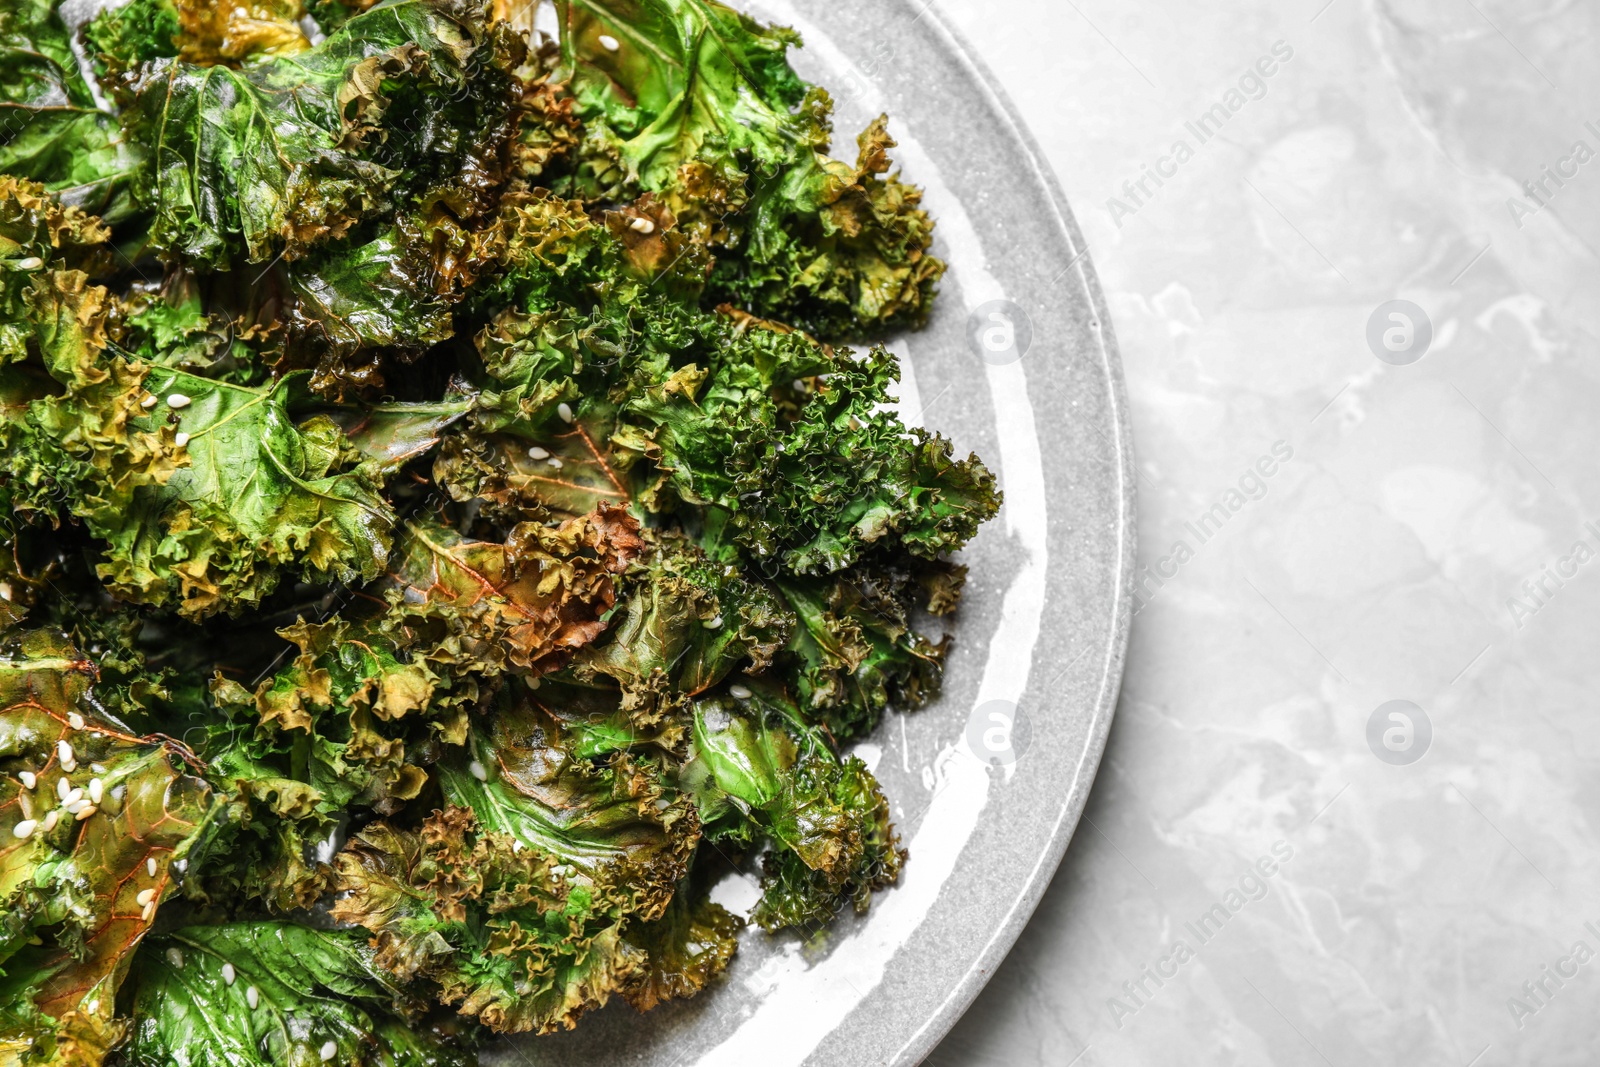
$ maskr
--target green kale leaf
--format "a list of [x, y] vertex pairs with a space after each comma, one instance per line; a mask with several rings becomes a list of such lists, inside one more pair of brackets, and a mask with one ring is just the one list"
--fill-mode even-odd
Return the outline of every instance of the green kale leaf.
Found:
[[357, 1067], [467, 1067], [477, 1061], [470, 1044], [451, 1032], [425, 1024], [407, 1025], [420, 1010], [378, 965], [360, 934], [320, 930], [284, 922], [259, 921], [207, 926], [188, 926], [152, 940], [139, 957], [130, 980], [135, 1023], [123, 1054], [129, 1067], [298, 1067], [330, 1062]]

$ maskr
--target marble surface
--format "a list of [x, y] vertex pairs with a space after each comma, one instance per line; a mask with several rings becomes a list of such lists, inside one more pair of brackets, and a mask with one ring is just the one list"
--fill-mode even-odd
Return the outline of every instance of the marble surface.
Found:
[[1600, 3], [1575, 0], [1026, 0], [935, 0], [993, 68], [1052, 161], [1090, 243], [1122, 346], [1139, 454], [1141, 562], [1151, 568], [1110, 745], [1085, 817], [1042, 907], [991, 984], [928, 1063], [955, 1065], [1577, 1065], [1600, 1061], [1600, 733], [1594, 695], [1600, 687], [1600, 342]]

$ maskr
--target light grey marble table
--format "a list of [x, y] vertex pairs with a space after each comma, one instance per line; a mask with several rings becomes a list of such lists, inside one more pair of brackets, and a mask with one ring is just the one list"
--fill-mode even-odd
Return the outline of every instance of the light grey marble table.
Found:
[[1090, 242], [1123, 349], [1140, 462], [1141, 562], [1150, 568], [1113, 736], [1085, 817], [1050, 892], [1010, 958], [930, 1063], [1035, 1065], [1589, 1065], [1600, 1061], [1600, 718], [1600, 254], [1600, 3], [1577, 0], [1124, 0], [934, 0], [975, 42], [1052, 160]]

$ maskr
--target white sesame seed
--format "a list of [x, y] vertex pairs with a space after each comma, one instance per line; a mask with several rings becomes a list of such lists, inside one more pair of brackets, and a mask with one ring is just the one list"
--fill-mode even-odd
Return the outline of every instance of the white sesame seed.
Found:
[[63, 777], [58, 779], [57, 792], [59, 798], [62, 802], [66, 801], [72, 788], [70, 782], [67, 778]]
[[119, 784], [111, 789], [110, 794], [114, 800], [120, 803], [123, 799], [126, 792], [126, 788], [125, 784]]
[[86, 820], [97, 812], [98, 808], [91, 804], [83, 807], [75, 813], [75, 820], [80, 822]]
[[159, 402], [159, 398], [153, 394], [149, 394], [140, 403], [141, 408], [145, 410], [151, 409]]
[[181, 950], [175, 946], [167, 948], [166, 956], [170, 964], [175, 968], [181, 969], [184, 964], [184, 956]]
[[84, 800], [85, 791], [81, 788], [71, 788], [62, 799], [63, 805], [70, 807], [74, 805], [79, 804]]
[[613, 36], [606, 34], [601, 34], [598, 38], [599, 43], [607, 50], [614, 52], [619, 50], [620, 46], [620, 42]]
[[650, 219], [643, 217], [636, 217], [629, 221], [629, 228], [638, 233], [645, 235], [652, 234], [655, 230], [655, 223]]
[[96, 777], [91, 779], [88, 785], [88, 795], [92, 802], [98, 805], [102, 802], [104, 791], [103, 781], [100, 778]]
[[82, 730], [86, 726], [85, 721], [82, 715], [75, 711], [68, 713], [68, 720], [69, 724], [73, 730]]
[[59, 758], [63, 764], [70, 762], [75, 762], [75, 754], [71, 743], [63, 739], [58, 741], [57, 751]]
[[722, 626], [723, 621], [720, 614], [702, 623], [706, 629], [716, 630]]
[[138, 893], [136, 897], [136, 903], [142, 907], [150, 903], [155, 899], [157, 892], [154, 888], [146, 888]]
[[14, 265], [17, 270], [26, 271], [39, 270], [43, 265], [43, 259], [34, 255], [17, 260]]
[[147, 858], [146, 867], [148, 875], [153, 877], [157, 874], [158, 866], [154, 856]]
[[181, 874], [185, 873], [187, 868], [188, 863], [186, 858], [177, 861], [174, 866], [177, 871]]
[[246, 999], [248, 1004], [251, 1009], [257, 1009], [259, 1002], [259, 993], [256, 986], [252, 985], [246, 989]]
[[565, 422], [571, 424], [574, 420], [574, 414], [569, 404], [565, 402], [562, 402], [558, 405], [557, 412], [560, 418]]
[[532, 446], [527, 451], [527, 455], [532, 459], [537, 461], [546, 459], [550, 457], [549, 451], [542, 447], [538, 446]]
[[19, 772], [18, 776], [25, 788], [31, 790], [35, 788], [37, 784], [37, 776], [31, 771], [24, 770]]
[[743, 685], [735, 684], [729, 686], [729, 694], [738, 700], [749, 700], [753, 695], [751, 690]]
[[34, 819], [25, 819], [15, 824], [13, 832], [15, 836], [20, 839], [26, 839], [33, 833], [38, 824]]
[[190, 405], [193, 399], [188, 396], [180, 393], [172, 393], [167, 398], [168, 405], [173, 409], [181, 409]]
[[334, 1041], [330, 1040], [322, 1044], [319, 1054], [322, 1061], [326, 1062], [332, 1060], [337, 1053], [337, 1046]]
[[479, 760], [473, 760], [469, 765], [469, 770], [473, 777], [481, 781], [486, 781], [487, 775], [485, 766]]
[[12, 601], [13, 597], [13, 590], [9, 581], [0, 580], [0, 598], [8, 602]]
[[91, 763], [90, 766], [91, 771], [96, 775], [104, 775], [107, 773], [107, 769], [105, 765], [98, 763]]
[[59, 819], [59, 811], [54, 809], [47, 813], [43, 821], [41, 828], [43, 832], [47, 833], [54, 829]]
[[156, 906], [153, 902], [144, 906], [141, 911], [141, 921], [145, 922], [149, 922], [153, 916]]
[[174, 442], [175, 446], [181, 448], [186, 446], [190, 439], [190, 434], [180, 431], [174, 435]]
[[563, 462], [560, 458], [552, 457], [548, 459], [548, 463], [551, 468], [559, 470], [563, 467]]
[[525, 846], [524, 846], [523, 842], [517, 839], [513, 839], [512, 844], [513, 852], [519, 855]]
[[226, 984], [230, 986], [233, 985], [236, 979], [236, 972], [231, 962], [225, 962], [222, 967], [221, 972], [223, 978]]
[[76, 759], [63, 761], [61, 765], [64, 772], [70, 773], [76, 771], [78, 767]]

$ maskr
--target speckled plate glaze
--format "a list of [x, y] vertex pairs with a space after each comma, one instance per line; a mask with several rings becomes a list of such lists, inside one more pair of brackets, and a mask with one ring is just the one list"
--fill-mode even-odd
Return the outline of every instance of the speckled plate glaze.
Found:
[[[698, 997], [641, 1015], [619, 1002], [585, 1018], [573, 1033], [509, 1040], [485, 1050], [485, 1065], [648, 1067], [907, 1067], [923, 1059], [972, 1001], [1026, 924], [1075, 830], [1110, 728], [1127, 640], [1135, 533], [1132, 454], [1120, 366], [1106, 308], [1081, 235], [1052, 175], [1011, 107], [979, 61], [927, 0], [729, 0], [765, 21], [794, 26], [807, 43], [794, 60], [802, 75], [829, 88], [838, 104], [836, 156], [854, 155], [850, 136], [883, 110], [900, 145], [893, 156], [937, 220], [937, 252], [951, 264], [932, 322], [892, 345], [904, 362], [901, 414], [982, 455], [1005, 487], [1006, 505], [962, 556], [972, 570], [940, 701], [912, 715], [890, 715], [858, 753], [876, 768], [911, 856], [899, 886], [877, 895], [867, 916], [843, 916], [817, 942], [747, 931], [726, 979]], [[969, 322], [988, 327], [992, 301], [1007, 301], [1025, 317], [1031, 343], [1022, 358], [992, 366], [969, 345]], [[1015, 762], [987, 766], [976, 757], [992, 711], [1016, 706]], [[754, 902], [752, 888], [733, 877], [716, 895], [736, 911]]]

